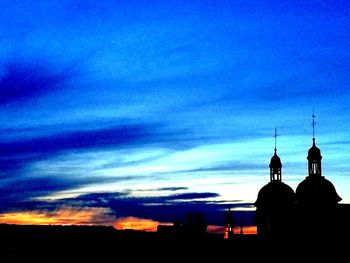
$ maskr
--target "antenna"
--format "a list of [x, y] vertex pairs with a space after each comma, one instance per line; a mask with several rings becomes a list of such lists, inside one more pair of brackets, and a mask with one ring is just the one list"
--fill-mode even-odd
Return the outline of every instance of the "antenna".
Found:
[[315, 121], [315, 117], [316, 117], [313, 109], [313, 115], [312, 116], [313, 120], [312, 120], [313, 134], [313, 140], [315, 140], [315, 123], [316, 125]]
[[277, 135], [277, 130], [275, 127], [275, 133], [273, 137], [275, 138], [275, 152], [277, 149], [276, 147], [277, 143], [277, 139], [278, 133]]

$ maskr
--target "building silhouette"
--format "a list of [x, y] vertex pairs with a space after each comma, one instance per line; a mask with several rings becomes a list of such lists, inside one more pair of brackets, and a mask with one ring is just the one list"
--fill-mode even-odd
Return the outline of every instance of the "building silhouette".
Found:
[[282, 182], [282, 163], [280, 158], [277, 154], [276, 141], [277, 133], [275, 129], [275, 145], [274, 154], [271, 159], [269, 167], [270, 169], [270, 182], [260, 189], [258, 197], [254, 205], [256, 206], [256, 214], [257, 234], [264, 238], [272, 238], [282, 234], [284, 235], [290, 231], [292, 224], [291, 219], [295, 196], [292, 188], [286, 184]]
[[206, 235], [207, 229], [207, 223], [202, 213], [191, 213], [191, 212], [186, 214], [186, 222], [182, 224], [180, 220], [175, 220], [172, 225], [158, 225], [157, 228], [157, 232], [162, 234], [169, 235], [174, 235], [179, 237], [194, 238], [201, 238]]
[[295, 195], [297, 203], [297, 223], [299, 230], [305, 238], [309, 239], [311, 238], [319, 241], [325, 239], [332, 239], [336, 234], [332, 228], [337, 220], [337, 216], [338, 202], [342, 200], [337, 193], [333, 184], [322, 175], [322, 171], [321, 160], [322, 158], [320, 149], [316, 145], [314, 136], [312, 145], [308, 152], [307, 161], [308, 159], [308, 176], [297, 186]]
[[338, 194], [333, 184], [322, 175], [322, 169], [321, 162], [322, 158], [321, 151], [316, 145], [316, 141], [314, 133], [315, 117], [313, 114], [313, 132], [312, 145], [308, 152], [307, 158], [308, 162], [308, 174], [304, 180], [297, 186], [295, 193], [291, 187], [282, 182], [282, 163], [277, 154], [276, 143], [276, 139], [277, 135], [275, 130], [275, 149], [270, 164], [270, 182], [261, 188], [255, 203], [256, 209], [256, 215], [257, 233], [260, 238], [265, 239], [294, 239], [303, 240], [307, 242], [311, 241], [317, 243], [327, 242], [342, 239], [350, 234], [349, 224], [350, 218], [350, 204], [338, 204], [342, 199]]

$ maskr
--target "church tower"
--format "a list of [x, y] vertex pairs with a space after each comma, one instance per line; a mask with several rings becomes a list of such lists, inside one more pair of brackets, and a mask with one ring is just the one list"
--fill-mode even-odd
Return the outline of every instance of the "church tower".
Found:
[[320, 149], [316, 146], [315, 139], [315, 116], [314, 114], [312, 115], [313, 119], [312, 123], [313, 129], [313, 139], [312, 137], [313, 142], [312, 147], [309, 149], [307, 158], [308, 162], [308, 175], [311, 177], [321, 177], [322, 174], [321, 169], [321, 160], [322, 158]]
[[276, 181], [281, 182], [282, 180], [282, 164], [280, 159], [277, 154], [276, 142], [277, 140], [277, 131], [275, 128], [275, 136], [274, 134], [275, 139], [275, 143], [274, 154], [272, 158], [271, 159], [269, 167], [270, 169], [270, 182]]
[[277, 154], [276, 140], [277, 138], [277, 129], [274, 134], [275, 144], [274, 154], [271, 159], [269, 167], [270, 169], [270, 182], [261, 188], [256, 201], [254, 205], [256, 206], [256, 216], [257, 232], [260, 237], [265, 239], [274, 238], [286, 238], [289, 236], [291, 215], [292, 206], [294, 202], [294, 192], [292, 188], [286, 184], [282, 182], [282, 164], [281, 160]]
[[333, 184], [322, 175], [321, 162], [322, 157], [320, 149], [316, 146], [315, 139], [315, 116], [313, 113], [312, 118], [313, 118], [312, 122], [313, 132], [312, 145], [308, 152], [307, 161], [308, 159], [308, 176], [296, 187], [296, 195], [298, 219], [298, 225], [299, 233], [302, 233], [306, 239], [316, 242], [323, 240], [331, 239], [334, 234], [333, 230], [323, 231], [329, 227], [335, 225], [334, 217], [336, 213], [338, 202], [342, 200], [339, 196]]
[[330, 205], [335, 205], [342, 199], [339, 197], [333, 184], [322, 176], [321, 161], [322, 158], [320, 149], [316, 146], [315, 139], [315, 116], [313, 113], [312, 117], [313, 119], [312, 123], [313, 131], [312, 145], [308, 152], [307, 161], [308, 159], [308, 176], [298, 186], [296, 190], [296, 197], [299, 204], [314, 207], [318, 206], [323, 207]]

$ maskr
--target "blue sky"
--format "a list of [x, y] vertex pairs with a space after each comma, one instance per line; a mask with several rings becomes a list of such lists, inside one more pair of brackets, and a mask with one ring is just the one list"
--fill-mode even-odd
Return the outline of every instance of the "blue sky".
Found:
[[223, 211], [229, 207], [244, 210], [250, 210], [260, 188], [267, 183], [269, 176], [268, 165], [274, 149], [274, 128], [278, 128], [278, 151], [283, 163], [282, 179], [294, 189], [305, 178], [307, 170], [306, 155], [312, 141], [311, 116], [314, 108], [316, 115], [316, 141], [323, 154], [323, 174], [333, 183], [344, 202], [350, 202], [349, 130], [350, 116], [348, 104], [350, 97], [350, 10], [347, 1], [294, 1], [288, 4], [277, 1], [163, 1], [4, 1], [0, 0], [0, 147], [0, 213], [39, 212], [49, 214], [60, 209], [81, 209], [94, 208], [107, 212], [111, 220], [133, 216], [161, 222], [170, 222], [190, 211], [203, 211], [211, 224], [220, 224]]

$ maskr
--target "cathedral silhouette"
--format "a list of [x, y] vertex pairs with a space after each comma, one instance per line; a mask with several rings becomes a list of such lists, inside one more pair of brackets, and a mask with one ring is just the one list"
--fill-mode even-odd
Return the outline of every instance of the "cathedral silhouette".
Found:
[[257, 235], [263, 239], [298, 239], [311, 240], [321, 242], [325, 240], [332, 240], [342, 238], [342, 235], [349, 235], [350, 204], [338, 204], [342, 199], [338, 194], [333, 184], [322, 175], [322, 168], [321, 163], [322, 157], [320, 149], [316, 146], [316, 142], [314, 130], [315, 123], [313, 114], [313, 132], [312, 145], [308, 152], [307, 158], [308, 162], [308, 176], [297, 186], [296, 191], [282, 181], [282, 163], [277, 153], [276, 141], [277, 133], [275, 129], [275, 149], [269, 165], [270, 171], [270, 182], [261, 188], [259, 192], [255, 203], [256, 209], [256, 215]]

